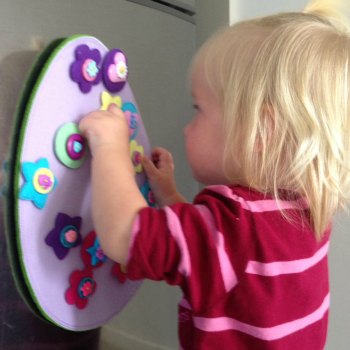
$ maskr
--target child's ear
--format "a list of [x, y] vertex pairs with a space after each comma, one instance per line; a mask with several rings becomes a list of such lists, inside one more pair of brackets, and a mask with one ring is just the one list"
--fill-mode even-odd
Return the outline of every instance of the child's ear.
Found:
[[275, 124], [275, 113], [272, 104], [268, 103], [264, 103], [261, 109], [260, 118], [260, 124], [256, 148], [259, 153], [261, 151], [268, 146], [269, 142], [274, 138]]

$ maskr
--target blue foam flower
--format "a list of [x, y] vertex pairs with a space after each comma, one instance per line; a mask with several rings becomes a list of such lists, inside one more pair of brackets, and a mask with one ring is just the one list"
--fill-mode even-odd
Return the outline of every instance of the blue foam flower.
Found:
[[86, 250], [91, 256], [91, 264], [92, 266], [96, 266], [98, 263], [105, 262], [107, 259], [102, 250], [98, 239], [96, 238], [94, 242], [93, 246], [92, 246]]
[[30, 162], [26, 162], [22, 163], [22, 173], [25, 181], [20, 191], [19, 198], [23, 200], [28, 200], [32, 201], [37, 208], [41, 209], [45, 207], [47, 200], [48, 195], [57, 185], [57, 180], [49, 168], [49, 161], [45, 158], [41, 158], [35, 163]]
[[96, 78], [97, 74], [98, 74], [99, 70], [95, 61], [92, 61], [88, 64], [87, 71], [91, 77]]
[[129, 136], [130, 140], [131, 140], [135, 139], [138, 133], [140, 116], [139, 117], [138, 111], [136, 107], [133, 103], [129, 102], [127, 102], [123, 104], [122, 109], [128, 122], [129, 128]]
[[149, 206], [154, 208], [157, 205], [154, 196], [153, 191], [152, 191], [148, 182], [147, 180], [143, 185], [140, 190], [143, 196], [147, 202]]

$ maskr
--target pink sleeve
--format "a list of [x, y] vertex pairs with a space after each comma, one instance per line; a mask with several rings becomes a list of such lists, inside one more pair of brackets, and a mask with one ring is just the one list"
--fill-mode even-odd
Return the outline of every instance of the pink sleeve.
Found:
[[178, 272], [177, 267], [181, 259], [181, 253], [178, 246], [169, 233], [166, 215], [164, 210], [159, 210], [151, 208], [146, 208], [141, 210], [133, 225], [132, 231], [132, 235], [127, 263], [128, 278], [134, 280], [140, 279], [163, 280], [167, 281], [171, 284], [181, 284], [183, 276]]
[[[228, 283], [233, 287], [236, 282], [234, 272], [226, 264], [230, 265], [228, 258], [222, 257], [220, 253], [225, 251], [222, 240], [213, 232], [213, 224], [200, 207], [195, 205], [187, 204], [178, 204], [161, 210], [146, 208], [141, 211], [133, 226], [132, 242], [130, 248], [127, 269], [129, 278], [133, 280], [145, 278], [155, 280], [163, 280], [172, 285], [179, 285], [183, 290], [193, 308], [209, 307], [210, 300], [216, 300], [226, 292]], [[232, 273], [227, 275], [234, 278], [228, 282], [222, 273], [223, 268]]]

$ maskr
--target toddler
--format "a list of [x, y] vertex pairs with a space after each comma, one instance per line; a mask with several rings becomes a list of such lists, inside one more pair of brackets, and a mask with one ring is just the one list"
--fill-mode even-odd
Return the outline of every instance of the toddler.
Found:
[[152, 159], [144, 158], [143, 165], [160, 208], [150, 208], [138, 189], [129, 153], [128, 127], [122, 112], [116, 106], [89, 114], [80, 123], [81, 132], [88, 138], [92, 156], [93, 218], [105, 255], [126, 266], [128, 279], [142, 279], [163, 280], [182, 289], [183, 299], [179, 306], [179, 331], [181, 348], [188, 350], [239, 349], [321, 350], [325, 346], [330, 299], [327, 257], [332, 217], [337, 210], [346, 206], [349, 192], [350, 146], [349, 92], [350, 88], [350, 36], [348, 27], [335, 2], [313, 1], [302, 13], [287, 13], [241, 22], [221, 31], [206, 42], [194, 58], [191, 73], [195, 115], [185, 130], [187, 156], [195, 178], [206, 187], [195, 199], [193, 204], [188, 203], [175, 187], [172, 154], [161, 148], [154, 149]]

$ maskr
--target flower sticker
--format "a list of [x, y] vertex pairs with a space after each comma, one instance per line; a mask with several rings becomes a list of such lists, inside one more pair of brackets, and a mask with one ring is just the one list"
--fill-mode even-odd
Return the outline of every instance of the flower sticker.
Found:
[[147, 180], [143, 185], [140, 190], [143, 196], [147, 202], [150, 207], [156, 207], [156, 201], [154, 195], [154, 194], [151, 189], [149, 184]]
[[127, 81], [128, 72], [127, 59], [125, 54], [121, 50], [117, 49], [111, 49], [106, 56], [103, 63], [103, 78], [104, 84], [109, 91], [114, 93], [122, 90]]
[[93, 274], [91, 269], [86, 269], [84, 270], [79, 270], [73, 271], [69, 279], [70, 286], [67, 290], [65, 294], [65, 298], [67, 303], [71, 305], [75, 305], [79, 309], [83, 309], [87, 306], [88, 300], [91, 296], [95, 293], [97, 285], [93, 278]]
[[83, 243], [81, 251], [81, 256], [84, 263], [86, 267], [90, 267], [95, 268], [100, 267], [107, 259], [101, 247], [98, 239], [96, 233], [92, 230], [86, 237]]
[[102, 101], [101, 107], [100, 109], [105, 111], [106, 110], [107, 110], [109, 106], [113, 104], [117, 106], [119, 108], [121, 108], [122, 104], [122, 100], [120, 96], [113, 96], [108, 93], [109, 92], [103, 91], [101, 94], [101, 103]]
[[87, 45], [83, 44], [78, 46], [75, 50], [75, 60], [70, 67], [70, 76], [72, 80], [78, 83], [80, 90], [84, 93], [88, 93], [91, 89], [93, 85], [97, 85], [101, 79], [101, 74], [99, 66], [101, 59], [101, 55], [99, 50], [95, 49], [90, 49]]
[[138, 113], [138, 111], [136, 107], [133, 103], [129, 102], [125, 102], [127, 103], [124, 103], [122, 109], [124, 113], [128, 123], [129, 129], [129, 136], [130, 140], [136, 138], [138, 132], [140, 117]]
[[20, 191], [19, 198], [23, 200], [28, 200], [32, 201], [37, 208], [41, 209], [45, 207], [49, 193], [53, 191], [57, 184], [57, 181], [53, 173], [49, 168], [49, 161], [45, 158], [40, 158], [37, 163], [27, 162], [22, 163], [22, 172], [25, 182]]
[[126, 59], [125, 55], [121, 52], [116, 52], [114, 56], [114, 64], [111, 64], [108, 68], [108, 76], [110, 80], [114, 83], [120, 82], [124, 82], [125, 81], [127, 77], [128, 69], [126, 63]]
[[144, 150], [143, 146], [138, 144], [136, 140], [131, 140], [130, 145], [130, 153], [131, 159], [133, 163], [136, 173], [140, 173], [144, 170], [143, 169], [141, 161], [141, 158], [144, 154]]
[[112, 275], [116, 277], [119, 281], [119, 282], [123, 284], [125, 283], [127, 279], [126, 270], [125, 266], [122, 265], [118, 263], [115, 263], [112, 268]]
[[53, 250], [58, 259], [62, 260], [66, 257], [70, 250], [72, 248], [76, 247], [81, 244], [82, 239], [81, 238], [80, 229], [82, 218], [78, 216], [79, 217], [71, 217], [63, 213], [58, 213], [56, 217], [55, 223], [55, 227], [49, 232], [45, 239], [46, 244], [50, 246]]

